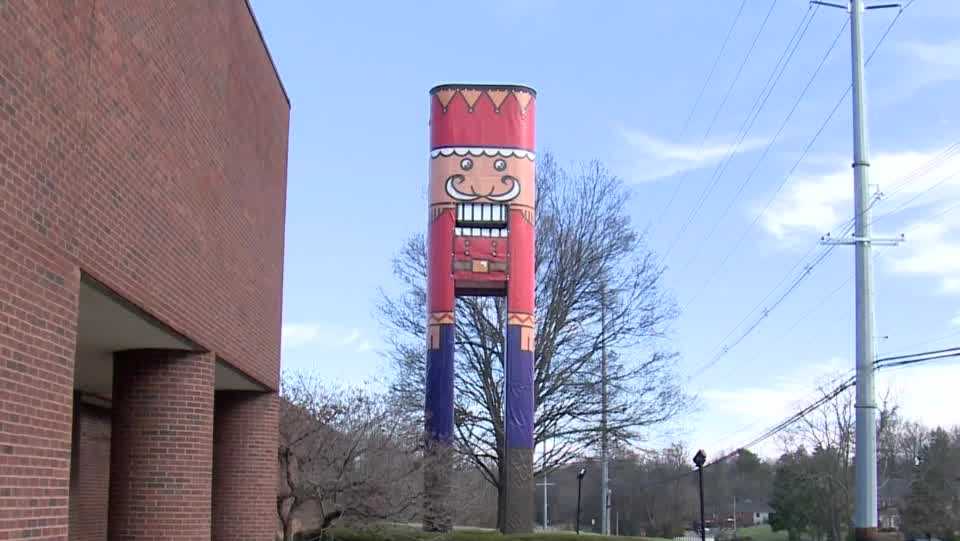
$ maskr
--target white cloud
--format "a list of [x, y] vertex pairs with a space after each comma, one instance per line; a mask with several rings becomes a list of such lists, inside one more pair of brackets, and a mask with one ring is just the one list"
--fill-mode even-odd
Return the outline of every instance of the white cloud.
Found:
[[360, 329], [322, 323], [285, 323], [282, 327], [281, 340], [283, 349], [293, 349], [309, 346], [316, 348], [333, 350], [340, 349], [347, 349], [359, 352], [369, 351], [372, 347], [369, 341], [363, 338], [363, 334]]
[[[819, 362], [803, 362], [791, 364], [799, 368], [757, 386], [732, 389], [708, 389], [699, 394], [705, 401], [705, 416], [714, 419], [724, 419], [727, 423], [712, 445], [718, 449], [732, 449], [742, 444], [796, 412], [801, 407], [818, 398], [817, 385], [832, 382], [840, 375], [846, 373], [852, 365], [846, 360], [838, 357]], [[766, 456], [775, 456], [780, 450], [777, 441], [770, 439], [754, 450]], [[741, 428], [730, 433], [731, 426]]]
[[[733, 449], [757, 436], [821, 396], [817, 389], [817, 385], [835, 386], [834, 381], [852, 373], [853, 363], [851, 359], [835, 357], [820, 363], [788, 363], [799, 368], [763, 384], [733, 389], [712, 389], [700, 393], [706, 404], [701, 416], [714, 420], [713, 429], [719, 430], [702, 439], [718, 450]], [[904, 417], [931, 426], [950, 426], [958, 424], [955, 412], [960, 403], [953, 388], [960, 377], [960, 363], [949, 359], [910, 367], [886, 369], [878, 372], [876, 384], [878, 397], [889, 391]], [[752, 449], [764, 456], [775, 457], [783, 450], [775, 437]]]
[[890, 106], [908, 99], [927, 87], [960, 80], [960, 40], [950, 40], [941, 42], [908, 41], [899, 43], [896, 48], [901, 60], [896, 64], [900, 67], [897, 77], [893, 80], [876, 95], [876, 100], [871, 102], [878, 106]]
[[[848, 162], [832, 170], [819, 174], [808, 173], [793, 180], [771, 205], [763, 217], [763, 225], [769, 233], [781, 239], [793, 233], [822, 234], [835, 228], [852, 217], [853, 172]], [[941, 155], [944, 148], [927, 151], [911, 151], [892, 153], [880, 153], [871, 159], [870, 184], [880, 186], [881, 192], [890, 191], [889, 195], [874, 207], [874, 219], [891, 210], [905, 211], [938, 203], [952, 194], [960, 194], [960, 155], [947, 155], [933, 167], [924, 167]], [[920, 195], [928, 189], [930, 194]]]
[[[872, 161], [870, 182], [887, 194], [873, 206], [874, 235], [880, 237], [904, 234], [907, 242], [897, 247], [882, 250], [877, 253], [888, 270], [901, 274], [931, 277], [937, 280], [940, 292], [960, 293], [960, 212], [950, 212], [960, 196], [960, 153], [945, 152], [946, 148], [878, 154]], [[837, 235], [852, 216], [852, 172], [848, 164], [819, 175], [809, 174], [797, 178], [773, 203], [763, 217], [763, 225], [770, 234], [781, 240], [791, 240], [798, 236], [808, 239], [829, 231]]]
[[937, 222], [918, 221], [910, 224], [905, 228], [906, 243], [895, 251], [884, 255], [892, 270], [898, 273], [931, 277], [939, 280], [941, 291], [945, 293], [960, 293], [960, 216], [945, 214]]
[[639, 182], [650, 181], [668, 177], [709, 166], [719, 162], [732, 152], [743, 153], [764, 145], [768, 141], [757, 139], [745, 139], [738, 147], [734, 142], [706, 141], [702, 144], [687, 144], [672, 142], [641, 131], [623, 129], [620, 133], [628, 146], [633, 164], [632, 180]]
[[951, 321], [952, 326], [960, 327], [960, 313], [958, 313]]
[[960, 405], [955, 389], [956, 381], [960, 380], [960, 364], [954, 360], [948, 359], [941, 362], [890, 369], [878, 372], [877, 383], [878, 393], [889, 389], [892, 393], [895, 402], [901, 406], [901, 413], [904, 417], [932, 427], [939, 426], [948, 427], [960, 424], [955, 412]]
[[960, 79], [960, 38], [939, 43], [919, 42], [906, 42], [899, 45], [900, 52], [914, 60], [934, 69], [929, 70], [931, 77], [935, 77], [940, 81]]

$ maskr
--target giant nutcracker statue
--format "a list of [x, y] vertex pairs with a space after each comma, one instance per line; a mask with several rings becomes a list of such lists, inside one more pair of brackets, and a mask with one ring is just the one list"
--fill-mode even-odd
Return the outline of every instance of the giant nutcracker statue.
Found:
[[453, 437], [455, 302], [456, 296], [499, 296], [507, 298], [505, 402], [505, 441], [506, 479], [502, 480], [506, 499], [505, 533], [530, 532], [533, 520], [534, 326], [535, 260], [534, 239], [535, 166], [534, 159], [535, 91], [521, 85], [440, 85], [431, 90], [431, 149], [430, 154], [427, 316], [428, 341], [425, 412], [428, 447], [437, 460], [426, 474], [425, 529], [446, 530], [450, 527], [449, 511], [444, 505], [449, 499], [449, 446]]

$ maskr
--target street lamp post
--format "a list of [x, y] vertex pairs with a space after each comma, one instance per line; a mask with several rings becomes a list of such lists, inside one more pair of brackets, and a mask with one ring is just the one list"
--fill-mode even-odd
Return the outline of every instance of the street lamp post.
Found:
[[576, 533], [579, 534], [580, 532], [581, 500], [582, 488], [582, 482], [586, 472], [586, 468], [581, 468], [577, 475], [578, 483], [577, 507], [576, 520]]
[[705, 528], [704, 505], [703, 480], [703, 467], [706, 461], [706, 455], [702, 449], [696, 453], [693, 460], [698, 469], [699, 485], [700, 517], [700, 525], [701, 541], [705, 541]]

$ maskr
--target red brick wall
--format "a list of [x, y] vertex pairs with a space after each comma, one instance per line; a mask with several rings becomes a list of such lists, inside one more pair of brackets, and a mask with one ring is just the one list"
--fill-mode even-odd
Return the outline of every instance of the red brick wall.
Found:
[[189, 1], [0, 0], [0, 401], [0, 539], [65, 539], [67, 534], [73, 375], [80, 269], [272, 389], [278, 379], [288, 105], [245, 2], [230, 0]]
[[[43, 246], [29, 246], [18, 239], [19, 233], [4, 224], [0, 228], [0, 540], [28, 538], [37, 539], [67, 539], [68, 499], [72, 413], [73, 362], [76, 324], [76, 308], [79, 273], [55, 253]], [[0, 176], [0, 192], [8, 181], [5, 169]], [[0, 194], [0, 213], [9, 202]]]
[[274, 538], [277, 523], [275, 494], [277, 479], [278, 409], [277, 394], [269, 393], [220, 391], [216, 393], [214, 423], [213, 518], [213, 541], [268, 541]]
[[275, 389], [278, 378], [288, 104], [245, 2], [230, 0], [184, 2], [0, 1], [0, 214], [0, 226], [28, 251], [42, 248], [85, 272], [267, 386]]
[[109, 492], [111, 417], [111, 410], [75, 401], [74, 427], [72, 453], [69, 510], [69, 537], [71, 541], [107, 541], [107, 527]]
[[115, 353], [115, 366], [112, 417], [109, 529], [110, 539], [150, 539], [160, 541], [207, 541], [211, 539], [214, 379], [214, 355], [164, 350], [133, 350]]

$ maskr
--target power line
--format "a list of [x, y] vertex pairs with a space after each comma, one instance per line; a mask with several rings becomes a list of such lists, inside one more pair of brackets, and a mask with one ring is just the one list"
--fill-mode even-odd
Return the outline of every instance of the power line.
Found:
[[[809, 264], [805, 265], [801, 271], [793, 280], [784, 292], [772, 303], [764, 307], [758, 318], [733, 341], [729, 343], [724, 343], [716, 354], [710, 360], [703, 364], [687, 377], [690, 379], [715, 365], [731, 350], [738, 345], [750, 334], [768, 317], [770, 313], [783, 303], [786, 298], [796, 290], [799, 286], [811, 273], [819, 265], [834, 251], [836, 245], [831, 245], [822, 250]], [[849, 232], [852, 228], [852, 224], [846, 227], [843, 235]], [[725, 337], [724, 342], [742, 323], [742, 322]], [[768, 294], [767, 298], [778, 289], [779, 285]], [[802, 258], [794, 268], [795, 268], [806, 259]], [[751, 313], [756, 312], [755, 308]]]
[[[681, 139], [686, 133], [693, 116], [700, 103], [705, 91], [713, 77], [720, 60], [727, 46], [738, 21], [740, 20], [742, 13], [746, 4], [746, 0], [742, 0], [735, 17], [729, 28], [715, 59], [689, 113], [686, 118], [680, 132]], [[655, 223], [662, 223], [662, 219], [675, 200], [678, 194], [683, 180], [683, 176], [677, 183], [667, 203], [663, 208], [658, 219]]]
[[[739, 80], [743, 70], [755, 49], [760, 36], [763, 32], [778, 1], [774, 0], [771, 4], [751, 44], [739, 66], [733, 79], [727, 89], [725, 94], [715, 112], [702, 139], [698, 151], [702, 149], [714, 126], [716, 121], [726, 104], [736, 84]], [[662, 259], [666, 259], [673, 246], [672, 244], [665, 253]], [[666, 208], [661, 214], [658, 222], [662, 221]], [[679, 183], [675, 191], [679, 191]], [[679, 235], [683, 234], [683, 227]]]
[[805, 261], [807, 257], [816, 250], [817, 246], [814, 244], [811, 248], [784, 276], [778, 284], [758, 303], [735, 325], [721, 341], [721, 345], [725, 344], [726, 342], [754, 313], [763, 308], [767, 300], [772, 297], [775, 292], [787, 281], [795, 270]]
[[960, 140], [947, 147], [941, 151], [931, 159], [920, 166], [902, 179], [885, 195], [889, 197], [903, 190], [908, 184], [927, 173], [936, 170], [941, 165], [958, 154], [960, 154]]
[[919, 193], [898, 207], [881, 215], [876, 217], [871, 223], [887, 218], [904, 210], [908, 207], [915, 201], [946, 182], [954, 180], [958, 177], [955, 176], [960, 170], [958, 170], [927, 189]]
[[955, 210], [960, 207], [960, 203], [956, 203], [947, 207], [939, 212], [929, 217], [930, 218], [938, 218], [946, 214]]
[[[736, 191], [712, 226], [708, 227], [706, 237], [700, 242], [705, 243], [710, 240], [717, 230], [717, 226], [727, 215], [746, 187], [753, 179], [773, 147], [778, 141], [783, 132], [830, 56], [835, 49], [847, 25], [846, 19], [807, 82], [795, 100], [791, 108], [781, 123], [773, 138], [769, 141], [761, 155], [750, 172], [739, 185]], [[711, 187], [711, 192], [725, 172], [731, 160], [727, 160]], [[691, 264], [701, 252], [695, 251], [691, 257], [681, 268], [681, 272]], [[706, 201], [705, 197], [701, 204]]]
[[906, 366], [926, 362], [948, 358], [952, 358], [960, 356], [960, 352], [955, 351], [951, 353], [945, 353], [938, 355], [920, 359], [909, 359], [885, 364], [877, 368], [889, 368]]
[[740, 19], [746, 4], [746, 0], [742, 0], [734, 19], [729, 28], [705, 80], [683, 125], [681, 131], [681, 135], [685, 133], [704, 94], [715, 72], [721, 58], [729, 42], [737, 23]]
[[[686, 304], [691, 304], [698, 298], [726, 264], [734, 253], [738, 250], [752, 230], [767, 212], [785, 185], [792, 177], [831, 121], [850, 93], [852, 86], [848, 85], [836, 103], [813, 136], [807, 143], [799, 157], [757, 214], [751, 223], [743, 231], [730, 250], [726, 252], [720, 263], [709, 272], [704, 273], [706, 278], [702, 285]], [[874, 46], [867, 58], [865, 64], [869, 65], [883, 43], [904, 12], [914, 2], [911, 2], [898, 11]]]
[[850, 275], [834, 289], [829, 292], [825, 295], [813, 306], [792, 324], [785, 330], [781, 337], [785, 336], [794, 330], [801, 322], [805, 320], [819, 309], [832, 297], [847, 286], [853, 280], [853, 275]]
[[[855, 385], [856, 381], [855, 375], [850, 375], [834, 388], [803, 408], [776, 424], [748, 442], [704, 465], [704, 469], [726, 461], [736, 456], [742, 451], [756, 446], [774, 436], [836, 398], [845, 391]], [[913, 365], [951, 358], [960, 358], [960, 347], [942, 349], [882, 358], [874, 360], [874, 370], [880, 370]], [[651, 487], [678, 481], [697, 471], [692, 469], [664, 479], [639, 485], [643, 488]]]
[[746, 227], [731, 249], [727, 251], [720, 264], [715, 267], [712, 272], [707, 273], [707, 278], [699, 289], [687, 304], [693, 303], [706, 288], [721, 268], [723, 268], [728, 260], [740, 247], [749, 233], [766, 213], [776, 197], [807, 155], [841, 105], [849, 92], [849, 87], [840, 100], [836, 104], [804, 149], [800, 156], [794, 164], [791, 169], [768, 199], [763, 208], [757, 214], [751, 224]]
[[[821, 299], [774, 340], [777, 341], [781, 340], [791, 333], [800, 323], [815, 312], [831, 297], [837, 293], [852, 281], [853, 275], [849, 275], [847, 279], [842, 282], [838, 287], [831, 291]], [[734, 436], [746, 431], [747, 427], [752, 428], [761, 423], [754, 422], [737, 430], [728, 437], [732, 440]], [[836, 378], [827, 385], [834, 385], [842, 378]], [[848, 377], [854, 373], [850, 370], [847, 375], [842, 377]]]
[[[707, 273], [707, 280], [690, 302], [698, 296], [726, 262], [735, 250], [742, 242], [750, 230], [766, 212], [778, 193], [795, 171], [848, 95], [852, 86], [848, 86], [836, 104], [784, 179], [748, 228], [743, 233], [732, 250], [728, 251], [720, 266]], [[812, 267], [820, 264], [835, 246], [830, 246], [824, 250], [812, 264], [805, 267], [803, 272], [796, 278], [790, 288], [770, 306], [764, 309], [759, 318], [749, 327], [731, 344], [724, 344], [713, 358], [702, 365], [695, 373], [700, 372], [713, 366], [760, 325], [773, 308], [780, 305], [787, 296], [794, 291], [809, 274]], [[867, 59], [867, 64], [871, 60], [903, 12], [902, 8], [889, 25], [874, 47]], [[723, 339], [724, 343], [757, 309], [756, 307]], [[814, 247], [802, 257], [787, 274], [788, 277], [798, 265], [803, 262]], [[852, 228], [855, 219], [851, 219], [841, 236], [845, 236]], [[764, 303], [780, 285], [779, 283], [761, 302], [758, 307]], [[876, 202], [875, 199], [865, 210], [871, 209]], [[687, 379], [692, 379], [693, 373]]]
[[960, 330], [959, 330], [934, 338], [928, 339], [918, 342], [911, 343], [909, 346], [905, 346], [902, 350], [909, 350], [919, 346], [925, 346], [934, 343], [940, 342], [960, 336]]
[[773, 0], [762, 22], [760, 27], [755, 35], [751, 44], [737, 70], [733, 79], [727, 88], [725, 93], [708, 126], [703, 138], [703, 143], [708, 138], [719, 116], [726, 104], [733, 90], [740, 78], [744, 69], [756, 47], [759, 38], [762, 34], [777, 3], [777, 0]]
[[[835, 249], [837, 245], [830, 245], [823, 249], [819, 255], [814, 258], [812, 262], [804, 266], [802, 271], [794, 279], [790, 286], [778, 297], [776, 301], [766, 306], [764, 304], [805, 260], [809, 254], [816, 250], [818, 245], [814, 245], [807, 253], [802, 256], [781, 281], [727, 334], [721, 342], [723, 344], [717, 353], [713, 357], [688, 376], [688, 380], [693, 379], [694, 375], [702, 372], [710, 368], [720, 361], [730, 350], [741, 342], [759, 326], [767, 316], [798, 288], [801, 282], [809, 276], [814, 268], [823, 262]], [[751, 317], [761, 306], [765, 306], [759, 317], [734, 341], [728, 344], [727, 339]], [[850, 219], [844, 224], [844, 228], [839, 236], [843, 237], [853, 229], [854, 220]], [[821, 303], [841, 289], [846, 282], [825, 297]], [[864, 212], [874, 206], [879, 199], [874, 198]], [[810, 315], [805, 313], [801, 320]]]
[[[837, 397], [846, 390], [855, 385], [855, 375], [851, 375], [836, 387], [813, 402], [771, 428], [741, 447], [737, 450], [715, 460], [712, 464], [729, 458], [737, 453], [741, 449], [747, 449], [753, 447], [775, 435]], [[954, 347], [945, 349], [921, 352], [912, 354], [881, 358], [874, 361], [874, 370], [881, 370], [889, 368], [919, 364], [943, 359], [960, 357], [960, 347]]]
[[[945, 163], [960, 154], [960, 140], [942, 150], [935, 156], [920, 166], [898, 182], [890, 192], [884, 195], [888, 197], [902, 191], [907, 185], [926, 174], [936, 170]], [[960, 174], [960, 170], [957, 170], [919, 192], [896, 208], [879, 215], [872, 220], [871, 225], [880, 220], [885, 219], [900, 212], [910, 206], [913, 202], [947, 182], [956, 179], [956, 175]]]
[[913, 365], [918, 357], [921, 361], [934, 360], [949, 357], [960, 356], [960, 347], [951, 347], [942, 349], [926, 351], [920, 353], [896, 355], [877, 359], [874, 363], [876, 368], [884, 368], [890, 366], [899, 366], [901, 362], [908, 361]]
[[896, 208], [874, 218], [871, 222], [871, 224], [890, 217], [908, 208], [913, 202], [932, 191], [938, 187], [949, 181], [956, 180], [959, 173], [960, 175], [960, 169], [958, 169], [927, 188], [916, 194], [905, 202], [900, 205]]

